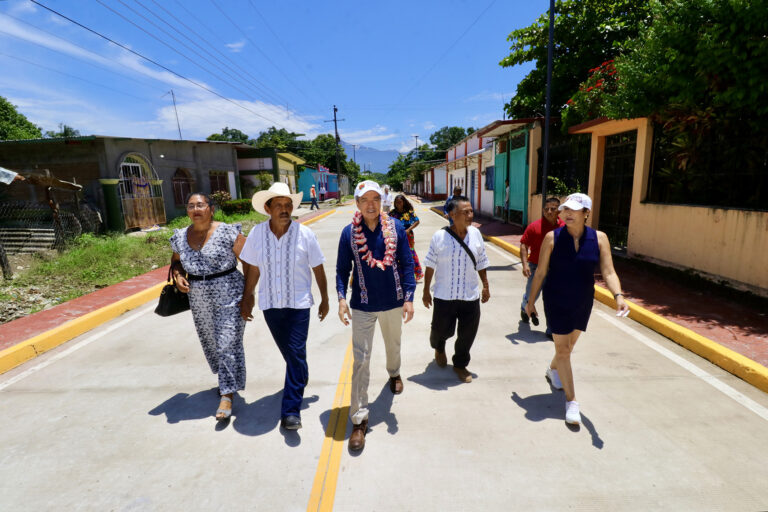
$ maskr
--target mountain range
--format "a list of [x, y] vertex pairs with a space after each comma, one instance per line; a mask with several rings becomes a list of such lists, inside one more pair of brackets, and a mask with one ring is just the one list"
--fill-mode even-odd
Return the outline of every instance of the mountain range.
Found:
[[353, 152], [353, 145], [342, 140], [341, 144], [349, 159], [354, 158], [360, 167], [361, 171], [365, 170], [369, 170], [374, 173], [387, 173], [389, 169], [389, 165], [397, 158], [399, 153], [395, 150], [379, 150], [374, 148], [361, 145], [357, 145]]

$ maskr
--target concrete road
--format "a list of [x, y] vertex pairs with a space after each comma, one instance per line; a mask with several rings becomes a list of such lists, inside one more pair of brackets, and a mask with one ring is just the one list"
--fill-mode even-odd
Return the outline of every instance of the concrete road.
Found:
[[[516, 510], [768, 510], [768, 396], [632, 321], [615, 318], [609, 309], [596, 303], [588, 332], [579, 340], [573, 360], [584, 425], [576, 431], [564, 423], [564, 396], [548, 386], [543, 373], [554, 351], [541, 326], [532, 329], [519, 323], [518, 305], [525, 285], [517, 259], [489, 244], [491, 301], [483, 307], [481, 325], [469, 368], [475, 377], [471, 384], [460, 384], [450, 368], [437, 368], [428, 341], [430, 314], [417, 300], [415, 319], [403, 328], [403, 395], [394, 396], [388, 391], [382, 342], [377, 332], [372, 362], [370, 430], [364, 452], [354, 456], [346, 448], [349, 362], [345, 362], [352, 330], [338, 322], [333, 290], [330, 316], [323, 322], [312, 319], [308, 349], [310, 380], [306, 393], [302, 431], [286, 433], [278, 427], [284, 364], [260, 314], [245, 329], [248, 387], [235, 402], [235, 414], [229, 424], [217, 424], [212, 416], [217, 406], [216, 379], [208, 370], [188, 312], [168, 319], [155, 316], [151, 304], [127, 314], [0, 377], [0, 510], [298, 510], [381, 511]], [[353, 213], [349, 206], [313, 225], [327, 258], [326, 271], [332, 285], [338, 235]], [[417, 251], [424, 256], [432, 233], [445, 222], [420, 204], [421, 227], [417, 228]]]

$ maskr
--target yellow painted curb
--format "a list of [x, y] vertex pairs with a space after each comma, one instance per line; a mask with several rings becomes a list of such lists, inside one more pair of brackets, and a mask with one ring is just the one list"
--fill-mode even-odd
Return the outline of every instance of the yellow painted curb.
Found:
[[[43, 353], [56, 347], [126, 312], [142, 305], [154, 299], [158, 298], [165, 282], [161, 282], [147, 289], [62, 324], [58, 327], [35, 336], [6, 349], [0, 351], [0, 374], [4, 373]], [[337, 211], [334, 209], [301, 223], [306, 225], [333, 214]]]
[[0, 375], [5, 372], [94, 328], [126, 312], [142, 305], [159, 296], [165, 282], [161, 282], [147, 289], [79, 317], [71, 320], [55, 328], [28, 339], [16, 345], [0, 351]]
[[[724, 346], [689, 329], [679, 325], [630, 301], [626, 301], [630, 308], [630, 318], [666, 337], [763, 391], [768, 393], [768, 368]], [[605, 288], [595, 285], [595, 299], [615, 309], [616, 304], [612, 294]], [[520, 248], [496, 237], [484, 237], [489, 241], [520, 257]]]
[[302, 222], [301, 223], [305, 225], [308, 225], [321, 219], [329, 216], [335, 213], [337, 209], [333, 209], [324, 213], [312, 218]]

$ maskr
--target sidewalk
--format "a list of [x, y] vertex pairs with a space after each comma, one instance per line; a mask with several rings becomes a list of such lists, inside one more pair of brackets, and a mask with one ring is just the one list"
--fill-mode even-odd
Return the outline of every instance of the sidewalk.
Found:
[[[668, 272], [630, 258], [614, 257], [614, 265], [621, 281], [625, 298], [677, 324], [687, 328], [726, 347], [768, 368], [768, 313], [758, 300], [747, 300], [716, 285], [681, 281]], [[519, 247], [523, 229], [518, 226], [504, 223], [494, 219], [476, 216], [474, 224], [486, 236], [493, 236]], [[598, 278], [598, 284], [605, 287], [604, 282]]]

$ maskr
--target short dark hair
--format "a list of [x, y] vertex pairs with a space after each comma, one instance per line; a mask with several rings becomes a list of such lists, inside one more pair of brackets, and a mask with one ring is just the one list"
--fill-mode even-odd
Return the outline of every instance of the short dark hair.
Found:
[[446, 212], [450, 214], [455, 208], [457, 208], [459, 203], [464, 202], [470, 202], [469, 198], [465, 196], [461, 195], [454, 195], [448, 202], [446, 206]]
[[560, 199], [556, 197], [552, 196], [550, 197], [548, 197], [544, 203], [546, 205], [547, 203], [554, 202], [558, 204], [559, 206], [560, 202]]
[[212, 210], [214, 209], [215, 205], [211, 200], [210, 196], [208, 194], [201, 192], [192, 192], [186, 195], [185, 204], [187, 204], [191, 198], [191, 197], [196, 196], [200, 196], [204, 198], [206, 202]]

